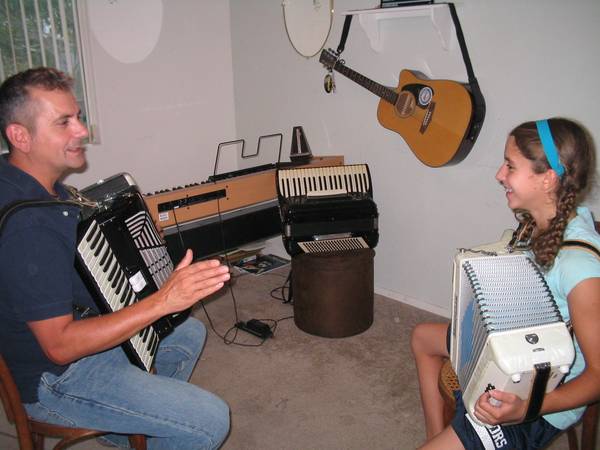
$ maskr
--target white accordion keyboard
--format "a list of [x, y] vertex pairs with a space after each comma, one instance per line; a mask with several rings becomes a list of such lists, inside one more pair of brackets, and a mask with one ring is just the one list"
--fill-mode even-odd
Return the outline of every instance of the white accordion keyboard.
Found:
[[326, 196], [345, 195], [355, 193], [368, 193], [371, 191], [370, 178], [366, 164], [360, 164], [358, 165], [353, 165], [292, 169], [278, 171], [278, 186], [280, 195], [286, 198], [300, 196]]

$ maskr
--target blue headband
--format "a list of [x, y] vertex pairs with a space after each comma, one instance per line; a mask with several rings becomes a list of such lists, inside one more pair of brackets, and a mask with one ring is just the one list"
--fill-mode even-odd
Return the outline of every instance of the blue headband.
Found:
[[565, 172], [565, 168], [560, 161], [558, 151], [555, 145], [549, 125], [548, 120], [540, 120], [536, 122], [537, 129], [545, 155], [552, 169], [556, 172], [559, 177], [562, 177]]

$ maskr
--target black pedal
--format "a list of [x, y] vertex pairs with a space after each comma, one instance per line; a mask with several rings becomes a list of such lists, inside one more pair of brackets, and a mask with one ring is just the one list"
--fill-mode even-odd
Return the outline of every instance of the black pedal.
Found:
[[269, 326], [263, 322], [256, 319], [252, 319], [246, 322], [241, 321], [236, 323], [236, 327], [247, 332], [263, 339], [266, 339], [272, 336], [272, 332]]

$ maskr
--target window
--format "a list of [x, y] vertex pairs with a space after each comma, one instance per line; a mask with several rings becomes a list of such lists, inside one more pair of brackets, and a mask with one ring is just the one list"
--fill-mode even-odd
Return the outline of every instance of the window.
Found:
[[98, 143], [95, 116], [90, 78], [86, 79], [83, 62], [85, 58], [80, 27], [85, 17], [78, 9], [84, 9], [85, 5], [75, 0], [0, 0], [0, 81], [20, 71], [39, 66], [51, 66], [70, 74], [75, 80], [75, 94], [81, 106], [83, 119], [90, 132], [90, 142]]

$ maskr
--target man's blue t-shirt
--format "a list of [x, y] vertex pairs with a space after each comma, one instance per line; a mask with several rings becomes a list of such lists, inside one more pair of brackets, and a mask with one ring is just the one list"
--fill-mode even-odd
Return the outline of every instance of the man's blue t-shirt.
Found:
[[[65, 371], [68, 366], [57, 365], [47, 358], [26, 322], [47, 319], [73, 313], [74, 304], [98, 310], [74, 267], [77, 225], [79, 221], [79, 210], [76, 206], [60, 205], [54, 206], [41, 206], [24, 208], [7, 217], [0, 232], [0, 350], [12, 372], [24, 403], [32, 403], [38, 400], [37, 387], [43, 371], [59, 374]], [[21, 200], [52, 200], [50, 194], [31, 176], [10, 164], [0, 156], [0, 209], [13, 202]], [[63, 185], [58, 183], [55, 188], [61, 199], [69, 198]]]

